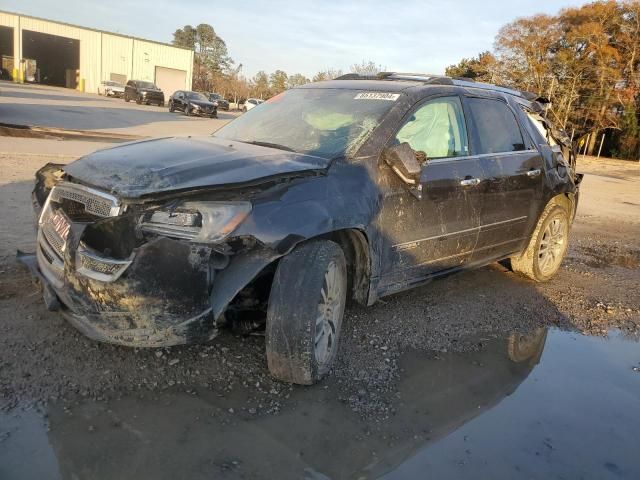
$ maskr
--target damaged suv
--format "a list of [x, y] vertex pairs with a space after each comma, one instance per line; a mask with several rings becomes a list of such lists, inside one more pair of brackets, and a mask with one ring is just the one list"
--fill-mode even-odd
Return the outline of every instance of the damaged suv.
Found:
[[509, 258], [513, 269], [539, 282], [556, 274], [566, 250], [569, 230], [577, 205], [580, 176], [575, 173], [575, 153], [568, 138], [546, 120], [543, 99], [511, 89], [438, 76], [386, 73], [373, 78], [351, 75], [288, 90], [223, 127], [210, 137], [149, 139], [95, 152], [65, 166], [49, 164], [38, 172], [32, 200], [38, 217], [37, 252], [21, 257], [41, 280], [48, 308], [59, 311], [76, 327], [92, 339], [137, 347], [154, 347], [208, 341], [224, 326], [246, 333], [264, 329], [269, 370], [280, 380], [310, 385], [329, 371], [338, 349], [345, 304], [349, 299], [371, 306], [378, 298], [419, 285], [435, 277]]

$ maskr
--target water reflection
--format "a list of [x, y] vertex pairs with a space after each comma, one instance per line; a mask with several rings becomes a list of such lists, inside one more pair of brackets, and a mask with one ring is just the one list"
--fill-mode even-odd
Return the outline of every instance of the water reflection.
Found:
[[205, 390], [197, 396], [180, 393], [147, 394], [144, 398], [128, 398], [103, 404], [88, 403], [75, 408], [71, 413], [58, 406], [50, 410], [50, 439], [62, 478], [122, 479], [129, 478], [360, 478], [375, 477], [389, 471], [411, 457], [417, 450], [442, 437], [493, 406], [512, 393], [538, 363], [545, 344], [546, 330], [539, 330], [527, 336], [514, 334], [505, 339], [478, 340], [479, 351], [464, 354], [444, 353], [409, 353], [401, 361], [403, 371], [394, 403], [395, 415], [386, 421], [378, 423], [364, 422], [346, 403], [339, 400], [335, 385], [328, 384], [296, 389], [280, 415], [260, 418], [242, 418], [229, 412], [230, 405], [244, 404], [243, 398], [221, 398]]

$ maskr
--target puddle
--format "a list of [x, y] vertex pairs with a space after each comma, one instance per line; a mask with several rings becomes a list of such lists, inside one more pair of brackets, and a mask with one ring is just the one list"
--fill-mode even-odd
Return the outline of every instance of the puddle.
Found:
[[45, 418], [32, 411], [0, 413], [0, 479], [55, 478], [71, 479], [258, 478], [438, 478], [536, 478], [640, 478], [637, 437], [640, 430], [640, 372], [639, 344], [614, 332], [606, 339], [552, 330], [540, 330], [531, 335], [496, 339], [478, 338], [479, 351], [468, 353], [406, 353], [390, 420], [368, 424], [343, 401], [331, 381], [312, 388], [296, 388], [279, 415], [261, 417], [230, 410], [246, 403], [240, 391], [224, 398], [206, 390], [191, 394], [175, 392], [149, 393], [98, 403], [80, 403], [67, 410], [61, 405], [53, 405]]

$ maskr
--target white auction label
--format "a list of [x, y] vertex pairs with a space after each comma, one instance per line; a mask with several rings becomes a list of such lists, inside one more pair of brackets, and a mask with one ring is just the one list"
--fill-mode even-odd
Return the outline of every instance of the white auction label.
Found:
[[375, 92], [363, 92], [357, 94], [353, 99], [377, 100], [396, 101], [400, 96], [400, 94], [393, 93]]

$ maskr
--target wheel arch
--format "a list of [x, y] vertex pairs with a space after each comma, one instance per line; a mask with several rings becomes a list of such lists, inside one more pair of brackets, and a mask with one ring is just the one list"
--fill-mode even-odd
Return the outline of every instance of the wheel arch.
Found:
[[370, 289], [373, 266], [370, 244], [365, 232], [355, 228], [336, 230], [309, 240], [321, 239], [325, 239], [333, 241], [339, 245], [344, 253], [347, 264], [348, 285], [349, 297], [361, 304], [365, 306], [369, 304]]

